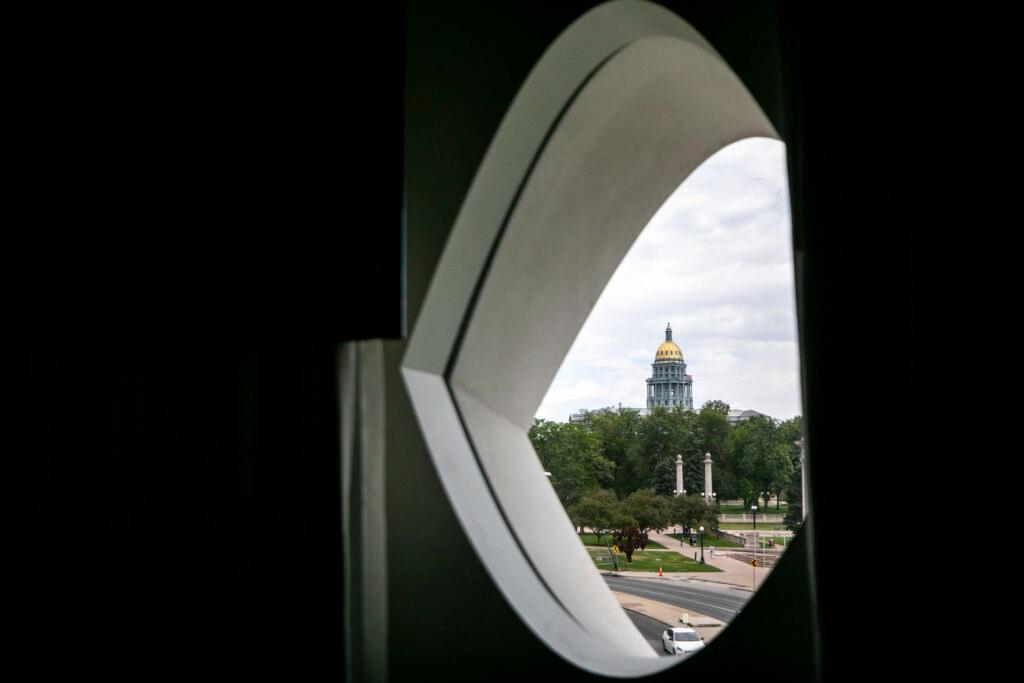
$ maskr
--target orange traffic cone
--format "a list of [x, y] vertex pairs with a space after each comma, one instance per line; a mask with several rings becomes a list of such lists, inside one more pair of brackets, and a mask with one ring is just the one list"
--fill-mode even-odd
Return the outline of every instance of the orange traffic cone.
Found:
[[662, 563], [660, 559], [659, 560], [659, 577], [661, 577], [663, 576], [662, 569]]

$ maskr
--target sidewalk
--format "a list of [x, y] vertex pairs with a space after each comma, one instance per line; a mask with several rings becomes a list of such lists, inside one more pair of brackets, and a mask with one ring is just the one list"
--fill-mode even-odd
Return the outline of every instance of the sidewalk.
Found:
[[[746, 562], [730, 558], [718, 552], [712, 557], [707, 544], [704, 548], [704, 562], [722, 571], [719, 572], [677, 572], [665, 573], [664, 579], [693, 579], [733, 585], [751, 590], [755, 590], [759, 588], [772, 569], [760, 567], [755, 568]], [[671, 550], [692, 559], [696, 550], [698, 560], [700, 556], [700, 547], [690, 547], [687, 542], [680, 546], [679, 541], [663, 533], [652, 532], [648, 534], [650, 540], [657, 542]], [[623, 576], [639, 575], [649, 578], [653, 575], [649, 572], [637, 572], [619, 571]]]

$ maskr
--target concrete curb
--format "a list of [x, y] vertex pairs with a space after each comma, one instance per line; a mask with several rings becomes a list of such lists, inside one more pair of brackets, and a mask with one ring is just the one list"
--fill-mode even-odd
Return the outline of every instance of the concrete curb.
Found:
[[747, 586], [741, 585], [726, 578], [721, 580], [717, 580], [712, 578], [705, 578], [706, 573], [701, 572], [698, 576], [691, 572], [666, 573], [664, 577], [660, 577], [655, 574], [652, 576], [645, 572], [622, 573], [613, 571], [599, 570], [602, 575], [607, 575], [622, 578], [630, 578], [651, 580], [674, 581], [698, 581], [711, 583], [728, 586], [751, 593], [756, 592], [749, 587], [749, 581]]
[[[612, 590], [613, 594], [622, 608], [651, 618], [669, 627], [688, 626], [693, 629], [704, 639], [705, 643], [710, 642], [717, 634], [723, 631], [724, 623], [702, 614], [673, 605]], [[682, 622], [682, 614], [688, 614], [689, 622]]]

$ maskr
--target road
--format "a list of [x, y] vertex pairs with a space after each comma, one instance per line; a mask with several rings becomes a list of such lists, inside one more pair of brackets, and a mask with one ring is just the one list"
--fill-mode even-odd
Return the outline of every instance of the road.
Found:
[[675, 581], [676, 580], [640, 579], [604, 575], [605, 580], [611, 589], [624, 593], [644, 597], [694, 611], [720, 621], [726, 624], [731, 621], [752, 595], [750, 591], [722, 584], [715, 584], [693, 580]]
[[627, 610], [625, 610], [626, 614], [655, 651], [662, 656], [672, 656], [664, 649], [662, 638], [662, 633], [668, 628], [659, 621], [645, 615]]

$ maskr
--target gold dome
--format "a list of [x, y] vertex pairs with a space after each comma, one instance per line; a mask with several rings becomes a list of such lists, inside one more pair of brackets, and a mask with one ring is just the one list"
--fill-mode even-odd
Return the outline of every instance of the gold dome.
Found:
[[683, 357], [682, 350], [674, 341], [666, 340], [657, 348], [655, 362], [664, 361], [682, 361]]

